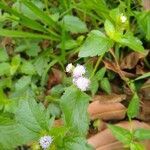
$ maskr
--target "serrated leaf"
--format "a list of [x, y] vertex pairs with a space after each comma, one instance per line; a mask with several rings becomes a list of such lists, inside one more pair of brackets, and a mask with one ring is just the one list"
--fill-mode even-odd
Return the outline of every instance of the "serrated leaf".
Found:
[[10, 71], [11, 75], [14, 75], [20, 65], [21, 59], [19, 55], [17, 55], [12, 58]]
[[118, 42], [123, 45], [126, 46], [127, 46], [133, 50], [139, 52], [144, 53], [144, 47], [142, 46], [142, 42], [136, 37], [135, 37], [130, 33], [126, 33], [126, 34], [122, 36], [123, 37], [119, 39]]
[[77, 137], [73, 136], [75, 137], [66, 137], [64, 140], [63, 148], [60, 149], [64, 150], [93, 150], [93, 148], [88, 145], [86, 139], [82, 137]]
[[112, 125], [108, 125], [108, 127], [111, 131], [114, 136], [120, 141], [126, 145], [129, 145], [132, 139], [132, 136], [128, 130], [118, 126]]
[[49, 131], [47, 130], [49, 130], [51, 126], [50, 125], [50, 121], [51, 123], [50, 117], [48, 112], [41, 103], [39, 104], [37, 104], [35, 100], [31, 98], [32, 99], [28, 99], [20, 101], [18, 109], [16, 113], [16, 119], [19, 123], [23, 125], [30, 130], [35, 131], [33, 132], [39, 133], [43, 130]]
[[21, 72], [27, 75], [34, 75], [36, 72], [34, 67], [32, 63], [28, 61], [27, 61], [23, 62], [23, 63], [21, 67]]
[[142, 11], [144, 12], [139, 12], [134, 16], [136, 16], [139, 27], [146, 36], [146, 39], [149, 40], [150, 40], [150, 25], [149, 27], [150, 23], [150, 12], [148, 11]]
[[69, 127], [71, 128], [72, 132], [73, 132], [77, 133], [75, 134], [86, 135], [88, 128], [89, 118], [88, 120], [87, 108], [90, 97], [86, 94], [82, 92], [78, 89], [74, 87], [71, 87], [67, 88], [64, 94], [61, 98], [60, 105], [62, 109], [64, 120], [65, 124]]
[[89, 33], [87, 38], [83, 44], [79, 49], [80, 50], [79, 55], [79, 57], [92, 57], [97, 55], [101, 55], [108, 51], [112, 46], [113, 44], [114, 43], [101, 32], [97, 30], [94, 30]]
[[108, 78], [103, 78], [103, 80], [101, 80], [100, 85], [101, 89], [102, 89], [108, 94], [112, 93], [111, 92], [111, 86], [109, 81]]
[[138, 96], [137, 93], [135, 93], [132, 98], [129, 104], [127, 112], [128, 117], [131, 119], [137, 116], [139, 112], [139, 103], [140, 101]]
[[20, 78], [15, 84], [15, 90], [18, 91], [24, 91], [22, 90], [26, 89], [27, 86], [28, 88], [28, 86], [31, 82], [31, 77], [29, 76], [24, 76]]
[[67, 15], [65, 16], [64, 17], [62, 21], [64, 22], [62, 22], [62, 26], [68, 31], [69, 31], [73, 33], [83, 33], [88, 31], [88, 30], [85, 23], [84, 22], [80, 20], [81, 19], [75, 16]]
[[148, 129], [144, 129], [140, 128], [142, 129], [136, 129], [134, 133], [134, 137], [138, 140], [143, 140], [150, 139], [150, 130]]
[[7, 77], [10, 73], [10, 67], [9, 63], [0, 63], [0, 76], [5, 75], [7, 75]]
[[1, 117], [0, 120], [0, 146], [2, 150], [11, 150], [17, 147], [18, 146], [25, 144], [26, 144], [30, 141], [35, 140], [38, 136], [37, 134], [29, 130], [21, 125], [17, 123], [13, 120], [5, 117]]
[[5, 49], [1, 48], [0, 49], [0, 62], [7, 61], [8, 59], [8, 55]]

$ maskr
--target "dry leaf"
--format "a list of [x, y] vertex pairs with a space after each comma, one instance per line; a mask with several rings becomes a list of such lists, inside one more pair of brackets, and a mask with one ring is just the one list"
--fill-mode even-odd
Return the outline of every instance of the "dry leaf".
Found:
[[143, 98], [143, 99], [148, 100], [150, 100], [150, 79], [148, 79], [143, 85], [141, 88], [140, 93], [142, 94]]
[[146, 10], [150, 10], [150, 0], [144, 0], [142, 1], [144, 9]]
[[120, 119], [123, 119], [125, 117], [126, 109], [121, 103], [100, 103], [99, 101], [95, 101], [91, 103], [90, 103], [88, 108], [88, 112], [90, 116], [90, 119], [94, 120], [95, 119], [100, 118], [104, 120]]
[[97, 95], [93, 97], [92, 101], [96, 101], [97, 100], [101, 103], [113, 103], [120, 102], [126, 99], [126, 95], [124, 94], [119, 94], [121, 95], [113, 93], [109, 95]]
[[143, 121], [150, 121], [150, 101], [148, 100], [143, 100], [142, 103], [142, 105], [139, 116], [137, 117]]
[[104, 62], [106, 68], [115, 72], [118, 74], [119, 74], [119, 76], [123, 79], [126, 77], [131, 78], [135, 77], [135, 75], [131, 73], [126, 72], [121, 70], [119, 66], [115, 64], [115, 63], [108, 60], [104, 60], [103, 62]]
[[121, 62], [120, 68], [123, 69], [133, 69], [137, 64], [140, 59], [145, 57], [148, 53], [145, 55], [141, 53], [133, 52], [129, 54], [125, 57], [123, 59]]

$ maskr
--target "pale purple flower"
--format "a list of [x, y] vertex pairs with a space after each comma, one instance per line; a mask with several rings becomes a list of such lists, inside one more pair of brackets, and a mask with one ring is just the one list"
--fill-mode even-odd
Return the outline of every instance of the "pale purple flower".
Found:
[[53, 140], [51, 136], [44, 136], [40, 138], [39, 142], [41, 147], [45, 150], [50, 146]]
[[74, 67], [72, 64], [73, 63], [71, 63], [67, 65], [66, 68], [66, 72], [71, 73]]
[[80, 78], [74, 79], [74, 84], [82, 91], [86, 91], [88, 88], [90, 84], [90, 80], [88, 78], [82, 77], [78, 77]]
[[74, 78], [78, 78], [85, 74], [86, 70], [84, 66], [79, 64], [76, 64], [78, 65], [74, 68], [73, 72], [73, 76]]

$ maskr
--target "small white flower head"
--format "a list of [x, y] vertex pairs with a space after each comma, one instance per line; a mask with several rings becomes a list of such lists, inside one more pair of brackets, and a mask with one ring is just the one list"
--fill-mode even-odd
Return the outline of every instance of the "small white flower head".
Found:
[[90, 80], [84, 77], [80, 77], [74, 80], [74, 84], [82, 91], [86, 91], [88, 88], [90, 84]]
[[78, 65], [74, 68], [73, 73], [73, 77], [76, 78], [80, 77], [85, 74], [86, 70], [84, 66], [79, 64], [76, 64]]
[[74, 67], [72, 64], [73, 63], [71, 63], [67, 65], [66, 68], [66, 72], [71, 73]]
[[122, 14], [121, 14], [120, 18], [122, 23], [125, 23], [127, 19], [127, 17]]
[[53, 140], [51, 136], [44, 136], [40, 138], [39, 142], [41, 147], [45, 150], [50, 146]]

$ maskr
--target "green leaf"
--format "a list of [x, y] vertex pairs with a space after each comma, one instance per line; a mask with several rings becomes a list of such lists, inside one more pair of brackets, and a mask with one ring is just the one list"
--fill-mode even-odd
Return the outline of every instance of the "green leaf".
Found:
[[113, 42], [108, 38], [101, 32], [97, 30], [95, 30], [91, 31], [88, 35], [88, 36], [83, 45], [79, 48], [80, 52], [79, 53], [79, 57], [90, 57], [88, 56], [92, 57], [97, 55], [101, 55], [108, 51], [113, 45]]
[[64, 140], [63, 148], [60, 149], [64, 150], [93, 150], [93, 148], [88, 145], [86, 139], [82, 137], [78, 137], [74, 136], [75, 137], [66, 137]]
[[143, 33], [144, 31], [145, 36], [146, 34], [146, 39], [149, 40], [150, 40], [150, 25], [149, 27], [150, 23], [150, 12], [148, 11], [144, 11], [140, 12], [136, 12], [138, 13], [135, 15], [140, 29], [141, 29]]
[[109, 81], [108, 78], [103, 78], [103, 80], [101, 80], [100, 85], [101, 88], [108, 94], [112, 93], [111, 92], [111, 86]]
[[[2, 36], [11, 37], [24, 38], [28, 38], [43, 39], [51, 39], [51, 37], [47, 35], [42, 34], [32, 33], [20, 31], [10, 30], [4, 29], [0, 29], [0, 35]], [[55, 40], [54, 38], [53, 40]]]
[[145, 52], [143, 45], [142, 47], [142, 42], [136, 37], [135, 37], [130, 33], [126, 33], [126, 34], [122, 36], [123, 37], [119, 39], [118, 42], [123, 45], [126, 46], [127, 46], [133, 50], [139, 52], [144, 53], [144, 50]]
[[115, 31], [116, 33], [114, 25], [110, 22], [112, 21], [106, 20], [104, 26], [106, 32], [108, 36], [112, 39], [114, 39]]
[[23, 4], [24, 4], [35, 14], [37, 18], [41, 19], [41, 21], [44, 21], [42, 22], [50, 26], [51, 28], [51, 26], [55, 26], [56, 24], [50, 17], [39, 8], [33, 3], [31, 1], [27, 0], [22, 0]]
[[10, 67], [9, 63], [0, 63], [0, 76], [5, 75], [7, 75], [7, 77], [10, 73]]
[[73, 33], [83, 33], [88, 31], [88, 30], [85, 23], [78, 18], [79, 17], [68, 15], [64, 16], [64, 17], [62, 21], [62, 27], [66, 28], [64, 29], [68, 31], [69, 31]]
[[5, 49], [1, 48], [0, 49], [0, 62], [7, 61], [8, 59], [8, 55]]
[[22, 76], [15, 84], [15, 90], [18, 91], [22, 91], [26, 89], [31, 82], [31, 77], [29, 76]]
[[129, 131], [121, 127], [112, 125], [108, 125], [108, 127], [111, 131], [114, 136], [120, 141], [124, 144], [127, 145], [129, 145], [132, 140], [132, 136]]
[[135, 81], [138, 80], [150, 77], [150, 72], [146, 73], [145, 73], [139, 77], [136, 78]]
[[32, 75], [36, 74], [36, 72], [34, 66], [31, 62], [27, 61], [23, 62], [23, 65], [21, 67], [21, 72], [27, 75]]
[[63, 112], [64, 121], [67, 126], [71, 128], [72, 132], [73, 132], [77, 133], [75, 134], [86, 135], [88, 129], [88, 125], [89, 121], [87, 111], [88, 103], [90, 99], [90, 97], [86, 94], [82, 92], [78, 89], [74, 87], [70, 87], [68, 88], [67, 88], [64, 94], [61, 98], [60, 105]]
[[44, 130], [49, 131], [49, 130], [51, 127], [51, 123], [52, 119], [51, 121], [50, 118], [49, 113], [40, 102], [40, 104], [37, 104], [35, 100], [31, 98], [29, 99], [28, 99], [20, 101], [18, 109], [16, 113], [16, 120], [21, 124], [30, 130], [35, 132], [38, 133], [39, 133]]
[[140, 128], [142, 129], [136, 129], [134, 133], [134, 137], [138, 140], [143, 140], [150, 139], [150, 129], [144, 129]]
[[[4, 10], [12, 15], [12, 14], [20, 19], [17, 19], [18, 22], [25, 26], [35, 30], [45, 32], [46, 31], [44, 27], [39, 23], [25, 16], [21, 13], [18, 12], [14, 9], [13, 9], [1, 2], [0, 3], [0, 8]], [[0, 32], [2, 32], [1, 29]], [[5, 34], [7, 33], [3, 33]], [[6, 35], [2, 35], [4, 36]], [[11, 33], [10, 34], [11, 36]]]
[[21, 60], [20, 55], [17, 55], [13, 57], [11, 63], [10, 74], [13, 75], [14, 75], [20, 65]]
[[137, 93], [134, 93], [134, 94], [129, 104], [127, 112], [128, 117], [131, 119], [137, 116], [139, 112], [139, 103], [140, 101], [138, 96]]
[[101, 81], [103, 78], [105, 74], [106, 70], [106, 68], [104, 67], [102, 68], [96, 72], [95, 78], [96, 77], [98, 81]]
[[21, 125], [17, 123], [13, 120], [5, 117], [0, 117], [0, 146], [2, 150], [12, 150], [18, 146], [25, 144], [27, 144], [27, 143], [32, 141], [33, 140], [37, 139], [37, 134], [29, 130]]
[[98, 89], [99, 85], [97, 78], [94, 76], [95, 77], [91, 78], [90, 89], [93, 97], [95, 95]]
[[58, 118], [59, 116], [60, 118], [61, 112], [59, 105], [54, 103], [51, 103], [49, 104], [47, 109], [49, 110], [50, 115], [51, 115]]
[[136, 142], [130, 144], [130, 150], [145, 150], [144, 145], [140, 144], [142, 143], [136, 143], [138, 142], [134, 143]]

